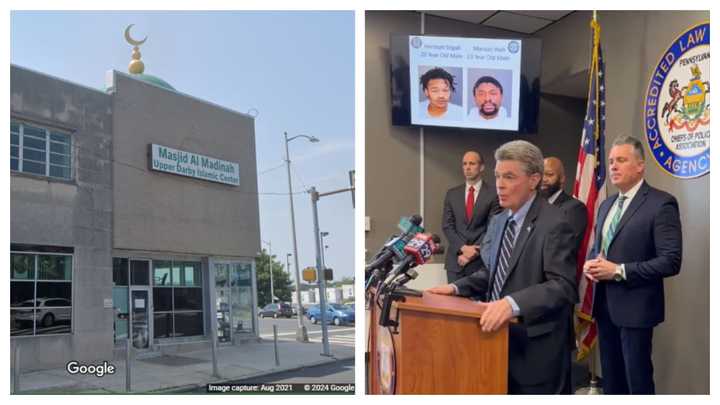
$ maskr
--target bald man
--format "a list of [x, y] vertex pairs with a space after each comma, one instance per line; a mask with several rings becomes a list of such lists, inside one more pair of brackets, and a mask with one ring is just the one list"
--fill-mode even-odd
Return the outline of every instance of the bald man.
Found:
[[481, 155], [475, 151], [468, 151], [463, 155], [462, 166], [465, 183], [447, 191], [444, 203], [442, 223], [443, 230], [448, 242], [446, 251], [445, 266], [449, 283], [468, 275], [483, 267], [479, 254], [479, 247], [488, 225], [490, 217], [501, 211], [494, 184], [483, 181], [484, 163]]
[[587, 223], [587, 210], [585, 204], [564, 192], [564, 187], [566, 179], [564, 165], [557, 157], [549, 157], [544, 159], [544, 172], [541, 187], [541, 194], [547, 199], [550, 204], [557, 206], [563, 210], [567, 220], [570, 224], [577, 242], [576, 248], [579, 249], [585, 234]]

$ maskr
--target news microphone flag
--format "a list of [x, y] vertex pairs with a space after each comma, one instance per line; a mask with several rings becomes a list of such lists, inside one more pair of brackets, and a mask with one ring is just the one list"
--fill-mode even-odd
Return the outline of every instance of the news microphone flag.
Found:
[[409, 235], [415, 235], [419, 233], [423, 233], [424, 229], [421, 225], [422, 221], [422, 217], [418, 215], [414, 215], [410, 217], [402, 217], [397, 227], [403, 232], [401, 239], [396, 243], [392, 244], [391, 248], [397, 257], [401, 258], [405, 256], [404, 249], [407, 242], [411, 239]]
[[424, 265], [432, 255], [440, 251], [439, 242], [439, 238], [435, 235], [418, 233], [404, 248], [405, 253], [409, 256], [413, 257], [413, 261], [415, 265]]
[[576, 177], [573, 190], [573, 196], [583, 202], [587, 208], [587, 228], [578, 255], [578, 265], [576, 274], [578, 283], [580, 302], [576, 307], [576, 320], [575, 325], [576, 335], [579, 342], [577, 358], [581, 359], [588, 355], [597, 342], [597, 324], [592, 318], [595, 284], [584, 277], [582, 269], [587, 256], [593, 245], [595, 221], [600, 203], [606, 198], [605, 181], [606, 176], [605, 153], [605, 76], [604, 63], [600, 43], [600, 26], [594, 18], [591, 23], [593, 42], [587, 107], [579, 150]]

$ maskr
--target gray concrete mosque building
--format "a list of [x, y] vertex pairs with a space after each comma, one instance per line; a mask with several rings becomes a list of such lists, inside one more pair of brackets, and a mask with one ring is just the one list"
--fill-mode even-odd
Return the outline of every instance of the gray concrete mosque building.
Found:
[[260, 245], [256, 151], [253, 117], [182, 93], [158, 77], [145, 74], [136, 43], [129, 73], [107, 72], [105, 90], [93, 89], [19, 66], [11, 65], [11, 240], [10, 287], [11, 349], [18, 348], [23, 371], [59, 367], [72, 360], [83, 361], [111, 360], [123, 352], [128, 335], [137, 354], [189, 350], [208, 345], [214, 337], [223, 346], [258, 337], [256, 282], [254, 260]]

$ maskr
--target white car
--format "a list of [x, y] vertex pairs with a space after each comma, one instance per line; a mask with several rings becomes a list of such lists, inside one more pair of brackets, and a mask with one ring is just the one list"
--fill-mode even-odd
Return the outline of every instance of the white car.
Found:
[[[36, 301], [36, 309], [34, 319], [32, 311], [19, 311], [14, 314], [14, 320], [20, 322], [24, 321], [29, 322], [35, 320], [38, 326], [48, 327], [52, 326], [59, 321], [69, 321], [71, 317], [72, 308], [70, 308], [71, 304], [69, 300], [61, 298], [38, 298]], [[27, 300], [13, 306], [24, 307], [33, 307], [33, 300]], [[63, 308], [54, 308], [56, 307], [65, 307]]]

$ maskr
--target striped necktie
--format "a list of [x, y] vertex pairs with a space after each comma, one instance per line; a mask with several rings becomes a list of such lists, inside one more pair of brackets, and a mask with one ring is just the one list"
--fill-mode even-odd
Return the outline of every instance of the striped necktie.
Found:
[[614, 236], [618, 225], [621, 219], [623, 211], [623, 207], [624, 201], [628, 198], [621, 194], [618, 198], [618, 202], [616, 211], [612, 219], [607, 231], [606, 235], [604, 235], [602, 243], [602, 252], [607, 258], [607, 252]]
[[504, 232], [500, 253], [492, 286], [490, 297], [491, 302], [500, 299], [500, 293], [508, 275], [509, 268], [509, 264], [515, 239], [515, 219], [510, 218]]

